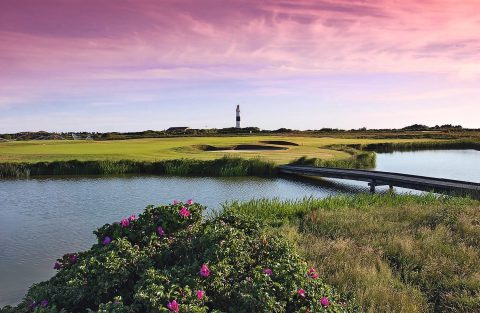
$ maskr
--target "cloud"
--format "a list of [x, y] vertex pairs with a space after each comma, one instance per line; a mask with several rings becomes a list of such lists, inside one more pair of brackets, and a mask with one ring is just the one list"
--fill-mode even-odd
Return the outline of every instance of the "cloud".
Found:
[[[47, 16], [29, 22], [27, 15], [4, 14], [11, 17], [0, 28], [0, 39], [4, 43], [0, 51], [0, 61], [7, 69], [6, 76], [83, 76], [104, 77], [113, 74], [138, 77], [138, 73], [143, 72], [146, 77], [174, 78], [184, 75], [187, 69], [202, 75], [206, 72], [215, 77], [217, 68], [221, 67], [235, 73], [243, 71], [253, 77], [266, 71], [275, 76], [308, 75], [344, 72], [424, 72], [473, 79], [477, 78], [478, 71], [466, 69], [479, 61], [480, 39], [476, 31], [480, 24], [474, 13], [479, 4], [475, 1], [439, 1], [418, 2], [412, 1], [393, 2], [389, 1], [274, 1], [252, 2], [242, 6], [242, 2], [232, 1], [230, 5], [220, 6], [218, 1], [192, 2], [113, 1], [80, 3], [75, 1], [56, 6], [45, 5], [43, 11]], [[96, 14], [88, 14], [87, 6]]]
[[[459, 99], [465, 83], [477, 88], [480, 77], [480, 20], [478, 16], [479, 4], [477, 0], [427, 0], [423, 1], [363, 0], [266, 0], [262, 1], [182, 0], [131, 0], [111, 1], [78, 0], [64, 1], [2, 0], [0, 5], [0, 91], [4, 98], [12, 99], [27, 95], [36, 99], [45, 99], [49, 97], [81, 98], [83, 94], [100, 95], [91, 105], [108, 105], [109, 94], [119, 94], [132, 101], [146, 93], [164, 94], [170, 89], [182, 97], [187, 93], [196, 94], [208, 81], [213, 86], [223, 86], [227, 82], [238, 84], [234, 94], [251, 92], [266, 96], [309, 92], [325, 96], [325, 87], [333, 78], [337, 82], [327, 93], [332, 99], [341, 98], [346, 86], [356, 88], [360, 98], [376, 97], [363, 89], [372, 76], [400, 77], [398, 89], [405, 100], [418, 101], [410, 96], [419, 90], [404, 82], [411, 80], [419, 81], [426, 90], [420, 97], [426, 100], [442, 96], [436, 90], [446, 87], [457, 92]], [[429, 82], [418, 80], [419, 76], [431, 78]], [[0, 99], [0, 106], [12, 101]], [[385, 83], [376, 81], [380, 89]]]

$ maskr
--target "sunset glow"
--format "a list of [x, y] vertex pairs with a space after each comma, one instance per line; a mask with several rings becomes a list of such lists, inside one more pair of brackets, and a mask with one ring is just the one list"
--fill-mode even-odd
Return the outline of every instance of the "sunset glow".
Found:
[[0, 132], [35, 130], [52, 130], [125, 131], [166, 128], [171, 126], [214, 127], [234, 127], [235, 107], [241, 105], [245, 125], [270, 129], [285, 127], [301, 129], [329, 127], [350, 128], [365, 127], [378, 128], [401, 127], [418, 122], [432, 125], [445, 123], [460, 124], [466, 127], [480, 127], [480, 4], [479, 0], [375, 1], [302, 1], [298, 0], [234, 1], [203, 1], [25, 0], [2, 0], [0, 4]]

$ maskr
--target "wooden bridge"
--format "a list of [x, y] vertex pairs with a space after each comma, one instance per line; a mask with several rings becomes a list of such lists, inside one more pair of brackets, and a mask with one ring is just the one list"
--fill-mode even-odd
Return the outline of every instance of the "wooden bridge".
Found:
[[375, 192], [375, 187], [387, 185], [392, 190], [394, 186], [409, 189], [453, 195], [470, 196], [473, 198], [480, 199], [480, 183], [429, 177], [388, 172], [364, 170], [352, 169], [319, 167], [297, 166], [284, 165], [279, 167], [280, 173], [308, 176], [318, 176], [322, 177], [362, 181], [368, 182], [371, 192]]

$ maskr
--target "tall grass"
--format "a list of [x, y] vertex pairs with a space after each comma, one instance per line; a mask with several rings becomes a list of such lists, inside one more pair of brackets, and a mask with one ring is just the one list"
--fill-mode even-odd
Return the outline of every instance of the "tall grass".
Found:
[[444, 150], [463, 149], [469, 149], [480, 150], [480, 141], [476, 140], [463, 139], [463, 140], [436, 141], [416, 142], [401, 142], [379, 143], [370, 144], [362, 145], [350, 145], [351, 148], [354, 148], [367, 151], [373, 151], [377, 152], [384, 153], [399, 151], [410, 151], [431, 150], [440, 149]]
[[330, 160], [326, 160], [317, 158], [312, 158], [302, 157], [289, 164], [291, 165], [299, 165], [319, 167], [347, 168], [361, 169], [370, 168], [374, 168], [376, 164], [376, 154], [373, 152], [363, 152], [352, 155], [349, 159]]
[[399, 151], [409, 151], [432, 150], [441, 149], [445, 150], [462, 149], [469, 149], [480, 150], [480, 141], [472, 139], [463, 139], [459, 140], [439, 141], [415, 142], [393, 142], [381, 143], [361, 144], [339, 145], [333, 145], [327, 146], [327, 148], [348, 153], [351, 158], [335, 160], [327, 160], [316, 158], [301, 157], [290, 164], [294, 165], [302, 165], [320, 167], [351, 168], [362, 169], [374, 168], [376, 164], [376, 156], [375, 152], [384, 153]]
[[264, 219], [291, 238], [321, 274], [322, 279], [338, 288], [341, 292], [350, 293], [367, 312], [480, 312], [480, 202], [466, 198], [440, 197], [432, 195], [421, 196], [409, 195], [374, 195], [366, 194], [357, 196], [336, 196], [323, 199], [305, 199], [300, 201], [254, 200], [243, 203], [234, 202], [226, 205], [226, 210], [232, 210]]
[[0, 178], [13, 177], [17, 178], [44, 175], [102, 175], [125, 174], [148, 174], [167, 175], [190, 176], [270, 176], [276, 174], [276, 168], [274, 163], [263, 160], [259, 158], [249, 159], [244, 159], [236, 157], [224, 157], [219, 159], [206, 161], [191, 159], [168, 160], [153, 162], [124, 160], [118, 161], [107, 160], [103, 161], [77, 161], [79, 160], [31, 163], [0, 163]]
[[13, 177], [17, 178], [24, 177], [29, 177], [30, 175], [30, 169], [28, 165], [27, 164], [7, 163], [0, 163], [0, 178], [9, 177]]

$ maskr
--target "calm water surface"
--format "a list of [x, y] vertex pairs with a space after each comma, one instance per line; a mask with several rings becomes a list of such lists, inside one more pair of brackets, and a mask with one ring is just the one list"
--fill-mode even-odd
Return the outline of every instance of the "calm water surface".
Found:
[[306, 197], [322, 197], [338, 193], [338, 189], [348, 193], [357, 191], [356, 186], [326, 183], [322, 187], [304, 182], [298, 182], [280, 178], [268, 179], [251, 177], [245, 178], [196, 178], [136, 176], [134, 177], [60, 178], [56, 177], [21, 180], [0, 180], [0, 306], [17, 303], [32, 283], [46, 280], [54, 274], [52, 266], [56, 259], [66, 253], [89, 249], [96, 239], [91, 231], [106, 223], [110, 223], [133, 214], [139, 214], [146, 205], [170, 203], [175, 199], [186, 200], [192, 198], [196, 201], [205, 205], [211, 210], [218, 210], [226, 200], [248, 200], [254, 198], [267, 198], [294, 199]]
[[[66, 253], [89, 249], [96, 239], [91, 232], [100, 226], [133, 214], [139, 214], [147, 204], [168, 203], [175, 199], [192, 199], [208, 206], [210, 210], [218, 210], [226, 200], [248, 200], [254, 198], [267, 198], [294, 199], [306, 197], [323, 197], [334, 194], [364, 192], [368, 190], [366, 183], [331, 180], [327, 180], [319, 185], [306, 181], [302, 182], [278, 178], [273, 179], [253, 178], [190, 178], [143, 176], [132, 177], [102, 177], [38, 178], [26, 180], [0, 180], [0, 306], [18, 303], [30, 285], [49, 278], [54, 274], [52, 266], [56, 259]], [[379, 154], [377, 158], [377, 169], [381, 170], [466, 180], [480, 182], [480, 152], [471, 150], [429, 151], [384, 154]]]
[[439, 151], [428, 151], [406, 152], [385, 153], [377, 154], [377, 170], [382, 171], [387, 171], [419, 175], [454, 179], [475, 182], [480, 182], [480, 151], [472, 150], [443, 150]]

